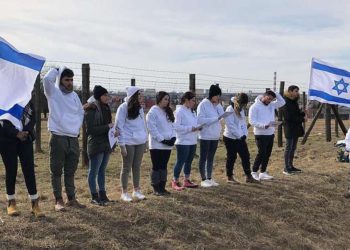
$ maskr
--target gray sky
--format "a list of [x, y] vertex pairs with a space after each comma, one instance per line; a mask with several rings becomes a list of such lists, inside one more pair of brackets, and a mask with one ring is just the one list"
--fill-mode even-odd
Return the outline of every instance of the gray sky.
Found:
[[[213, 82], [219, 82], [223, 89], [239, 89], [250, 88], [260, 90], [266, 87], [272, 87], [273, 72], [277, 70], [277, 81], [285, 80], [287, 85], [297, 82], [305, 91], [309, 80], [311, 58], [316, 57], [350, 71], [350, 1], [299, 0], [287, 1], [280, 0], [250, 1], [163, 0], [143, 1], [70, 1], [0, 0], [0, 35], [21, 51], [42, 55], [49, 61], [80, 62], [92, 63], [92, 73], [97, 82], [115, 88], [129, 83], [126, 79], [135, 77], [137, 82], [148, 87], [169, 88], [171, 82], [177, 82], [171, 88], [186, 88], [188, 72], [196, 73], [199, 87], [205, 88]], [[183, 72], [185, 73], [168, 73], [102, 66], [95, 63], [124, 66], [133, 68]], [[247, 80], [213, 77], [204, 74], [253, 79]], [[80, 68], [78, 64], [68, 64], [72, 67]]]

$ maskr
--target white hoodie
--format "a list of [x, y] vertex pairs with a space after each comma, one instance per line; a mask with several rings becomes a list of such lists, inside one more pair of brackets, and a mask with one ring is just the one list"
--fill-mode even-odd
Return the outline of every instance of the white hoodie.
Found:
[[165, 144], [161, 143], [161, 141], [170, 139], [176, 136], [175, 131], [175, 127], [174, 123], [170, 121], [167, 117], [166, 112], [157, 105], [153, 105], [149, 111], [146, 116], [146, 120], [147, 126], [149, 133], [149, 149], [156, 149], [171, 150], [173, 146], [168, 146]]
[[60, 78], [61, 74], [66, 67], [62, 67], [58, 70], [55, 68], [50, 69], [44, 77], [43, 81], [44, 89], [45, 96], [47, 97], [49, 110], [48, 130], [54, 134], [63, 136], [76, 137], [79, 135], [80, 128], [83, 122], [84, 117], [84, 113], [82, 105], [80, 100], [76, 92], [72, 91], [71, 93], [66, 94], [61, 91], [59, 87]]
[[249, 112], [249, 122], [254, 128], [253, 130], [255, 135], [273, 135], [275, 131], [275, 127], [274, 126], [270, 126], [267, 128], [264, 127], [270, 123], [270, 122], [275, 121], [275, 109], [277, 109], [281, 107], [285, 104], [285, 100], [283, 98], [279, 93], [275, 93], [276, 95], [276, 101], [274, 101], [267, 105], [261, 102], [262, 95], [258, 96], [255, 100], [255, 103], [250, 107]]
[[247, 136], [248, 135], [248, 131], [247, 126], [245, 114], [243, 109], [240, 113], [242, 115], [239, 117], [234, 110], [234, 109], [231, 104], [226, 108], [226, 112], [233, 112], [233, 114], [226, 117], [225, 120], [225, 125], [224, 136], [233, 139], [240, 139], [243, 135]]
[[194, 112], [189, 108], [183, 105], [177, 105], [175, 113], [175, 124], [176, 136], [176, 140], [175, 144], [178, 145], [196, 145], [197, 143], [197, 139], [198, 133], [197, 131], [193, 132], [192, 128], [198, 126], [196, 113]]
[[224, 110], [221, 104], [214, 105], [209, 99], [205, 98], [200, 103], [197, 108], [198, 114], [198, 123], [202, 125], [202, 124], [206, 124], [214, 122], [213, 124], [209, 125], [205, 125], [201, 131], [199, 133], [199, 139], [208, 140], [219, 140], [221, 132], [222, 127], [220, 122], [218, 119], [224, 112]]
[[119, 130], [120, 134], [118, 138], [119, 145], [123, 146], [126, 145], [137, 145], [144, 144], [147, 140], [147, 134], [143, 108], [139, 109], [139, 116], [134, 119], [127, 119], [127, 103], [129, 102], [125, 102], [119, 106], [117, 112], [115, 119], [116, 128]]

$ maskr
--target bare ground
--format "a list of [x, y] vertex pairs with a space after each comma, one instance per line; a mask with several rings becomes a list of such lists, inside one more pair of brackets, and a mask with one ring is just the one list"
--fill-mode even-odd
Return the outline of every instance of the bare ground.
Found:
[[[350, 225], [349, 200], [344, 199], [342, 195], [348, 187], [348, 164], [336, 162], [334, 143], [326, 143], [322, 129], [320, 123], [304, 147], [299, 145], [296, 162], [296, 166], [301, 168], [305, 171], [299, 175], [287, 176], [282, 175], [283, 163], [283, 148], [279, 148], [275, 145], [268, 171], [276, 178], [261, 185], [245, 184], [240, 162], [236, 163], [236, 174], [242, 185], [228, 185], [225, 181], [225, 149], [221, 141], [216, 157], [214, 177], [220, 183], [219, 187], [206, 189], [200, 188], [177, 193], [173, 192], [169, 198], [152, 196], [149, 182], [150, 162], [149, 154], [145, 154], [142, 169], [142, 186], [148, 200], [127, 204], [119, 201], [120, 192], [119, 179], [121, 164], [119, 151], [113, 153], [107, 172], [107, 188], [109, 196], [118, 202], [105, 207], [99, 207], [89, 204], [90, 197], [86, 180], [87, 170], [79, 167], [76, 177], [77, 192], [79, 200], [88, 205], [87, 209], [82, 210], [72, 209], [64, 213], [55, 213], [53, 207], [54, 202], [51, 190], [48, 163], [48, 134], [43, 127], [43, 153], [36, 154], [38, 190], [42, 198], [41, 205], [46, 214], [46, 218], [38, 219], [32, 217], [22, 174], [19, 172], [17, 188], [18, 206], [22, 213], [19, 217], [11, 218], [6, 215], [5, 186], [4, 169], [1, 163], [0, 182], [1, 197], [0, 202], [0, 215], [4, 222], [0, 227], [0, 249], [39, 248], [99, 249], [257, 249], [350, 249], [349, 229]], [[194, 159], [193, 168], [193, 180], [200, 182], [197, 166], [198, 159]], [[249, 141], [252, 160], [257, 152], [251, 135]], [[171, 169], [175, 160], [175, 150], [170, 158], [168, 179], [171, 180]]]

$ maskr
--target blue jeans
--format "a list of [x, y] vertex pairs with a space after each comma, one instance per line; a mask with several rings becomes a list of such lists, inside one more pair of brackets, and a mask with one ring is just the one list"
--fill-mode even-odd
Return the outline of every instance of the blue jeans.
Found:
[[202, 140], [201, 138], [200, 143], [200, 150], [199, 165], [199, 169], [201, 176], [202, 180], [211, 179], [212, 175], [213, 163], [214, 158], [217, 148], [218, 144], [218, 140]]
[[89, 161], [88, 182], [91, 194], [92, 193], [93, 194], [97, 193], [96, 184], [96, 178], [98, 183], [99, 189], [99, 191], [105, 191], [105, 171], [109, 160], [110, 154], [109, 152], [103, 152], [97, 154], [90, 157]]
[[296, 151], [298, 141], [298, 137], [293, 137], [289, 138], [286, 138], [286, 144], [284, 157], [285, 159], [285, 169], [289, 169], [293, 167], [294, 167], [293, 163], [295, 151]]
[[191, 170], [191, 166], [196, 150], [196, 144], [192, 145], [176, 145], [177, 153], [177, 159], [174, 168], [174, 179], [176, 180], [179, 178], [181, 171], [184, 165], [184, 173], [186, 178], [190, 177]]

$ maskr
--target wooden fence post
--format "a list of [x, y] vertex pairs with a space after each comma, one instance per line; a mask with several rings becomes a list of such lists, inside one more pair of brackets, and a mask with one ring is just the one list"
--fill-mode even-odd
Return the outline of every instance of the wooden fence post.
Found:
[[41, 109], [42, 111], [41, 104], [41, 100], [40, 96], [41, 96], [40, 76], [40, 75], [40, 71], [36, 79], [34, 87], [34, 94], [35, 96], [34, 103], [36, 117], [35, 115], [36, 122], [35, 129], [36, 136], [35, 145], [35, 153], [42, 152], [41, 143]]
[[325, 115], [325, 126], [326, 140], [327, 142], [331, 141], [331, 108], [330, 104], [326, 104]]
[[195, 74], [189, 74], [189, 90], [193, 93], [195, 94], [196, 92], [196, 85]]
[[[303, 91], [302, 96], [302, 102], [303, 112], [305, 112], [306, 116], [308, 115], [306, 111], [306, 104], [307, 100], [306, 99], [306, 95], [305, 91]], [[303, 124], [304, 132], [306, 128], [306, 124], [304, 120]]]
[[[335, 120], [335, 135], [338, 139], [339, 135], [339, 125], [338, 120], [335, 116], [334, 122]], [[334, 105], [334, 110], [335, 108], [338, 112], [338, 105]]]
[[[89, 64], [82, 64], [82, 102], [84, 105], [87, 101], [89, 97], [90, 93], [90, 68]], [[82, 166], [85, 167], [88, 165], [87, 146], [87, 141], [86, 126], [84, 121], [82, 128], [82, 145], [83, 143], [82, 150]]]
[[[282, 147], [283, 145], [283, 137], [282, 132], [283, 132], [282, 128], [282, 124], [278, 125], [278, 147]], [[282, 81], [280, 83], [280, 88], [279, 92], [281, 96], [283, 96], [285, 83], [286, 82]], [[282, 121], [282, 108], [279, 108], [278, 115], [278, 121]]]

